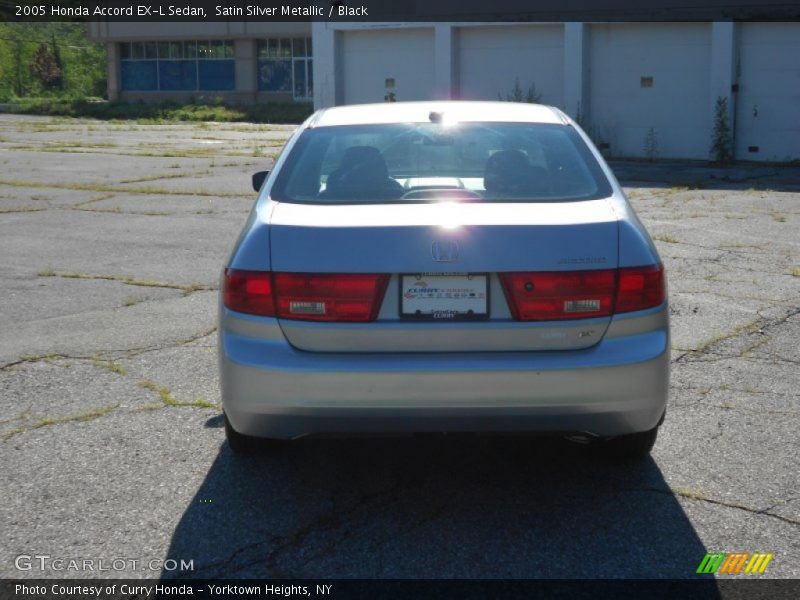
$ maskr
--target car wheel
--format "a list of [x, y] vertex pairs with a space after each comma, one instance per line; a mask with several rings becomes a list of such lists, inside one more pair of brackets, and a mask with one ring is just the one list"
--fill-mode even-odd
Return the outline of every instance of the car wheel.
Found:
[[289, 443], [285, 440], [269, 439], [246, 435], [238, 432], [233, 428], [226, 415], [224, 415], [224, 426], [227, 442], [230, 448], [235, 454], [244, 455], [251, 455], [263, 453], [270, 449], [276, 449], [284, 447]]
[[644, 459], [648, 456], [656, 441], [659, 427], [658, 425], [652, 429], [644, 432], [617, 436], [598, 443], [604, 454], [610, 458], [618, 460], [631, 461]]

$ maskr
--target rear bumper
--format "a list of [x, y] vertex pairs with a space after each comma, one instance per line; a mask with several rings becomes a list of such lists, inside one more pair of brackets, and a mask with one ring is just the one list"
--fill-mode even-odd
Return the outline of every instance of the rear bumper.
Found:
[[664, 323], [663, 328], [636, 333], [629, 323], [610, 329], [603, 341], [586, 350], [543, 352], [344, 354], [299, 352], [285, 341], [276, 322], [273, 330], [268, 319], [259, 318], [262, 336], [245, 336], [225, 324], [248, 317], [223, 310], [219, 340], [222, 395], [225, 412], [235, 430], [248, 435], [279, 438], [297, 438], [308, 434], [485, 431], [510, 432], [588, 432], [605, 437], [653, 429], [664, 412], [668, 391], [669, 367], [669, 334], [665, 306], [647, 316], [648, 323]]

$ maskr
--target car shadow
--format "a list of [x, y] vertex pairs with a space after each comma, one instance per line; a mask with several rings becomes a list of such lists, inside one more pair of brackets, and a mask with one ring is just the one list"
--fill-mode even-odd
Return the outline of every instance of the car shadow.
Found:
[[[594, 455], [595, 450], [558, 440], [511, 436], [416, 436], [399, 438], [316, 439], [296, 441], [288, 448], [266, 456], [240, 457], [223, 444], [202, 485], [174, 531], [167, 558], [193, 561], [193, 571], [163, 571], [162, 578], [274, 577], [293, 578], [697, 578], [695, 570], [707, 551], [652, 458], [635, 464], [612, 464]], [[717, 590], [713, 578], [707, 584]]]

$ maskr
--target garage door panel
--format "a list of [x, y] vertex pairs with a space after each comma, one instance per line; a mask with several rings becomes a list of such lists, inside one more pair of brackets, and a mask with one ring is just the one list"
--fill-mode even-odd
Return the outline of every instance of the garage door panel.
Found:
[[785, 101], [792, 96], [797, 99], [800, 88], [800, 72], [794, 72], [767, 70], [759, 73], [751, 73], [739, 86], [740, 94], [754, 98], [773, 98]]
[[503, 99], [512, 90], [517, 79], [524, 94], [533, 83], [542, 103], [563, 107], [564, 81], [563, 74], [564, 52], [563, 25], [548, 26], [463, 27], [457, 31], [459, 96], [463, 99], [480, 100], [497, 100], [499, 94]]
[[[800, 23], [741, 23], [739, 27], [739, 65], [738, 74], [739, 92], [736, 99], [736, 154], [739, 159], [782, 161], [800, 159]], [[759, 152], [750, 152], [750, 147], [757, 147]]]
[[697, 64], [696, 54], [708, 53], [710, 59], [710, 48], [691, 45], [683, 45], [679, 46], [663, 46], [656, 51], [643, 54], [643, 48], [626, 47], [614, 47], [614, 52], [598, 53], [591, 56], [592, 61], [606, 61], [613, 60], [619, 71], [635, 71], [639, 74], [643, 69], [661, 72], [672, 72], [679, 73], [686, 72], [690, 74], [704, 71], [706, 66], [704, 63]]
[[[621, 156], [643, 156], [645, 152], [645, 139], [651, 127], [656, 132], [657, 156], [663, 158], [707, 158], [710, 144], [709, 91], [711, 51], [710, 42], [710, 23], [654, 23], [650, 24], [615, 24], [590, 26], [589, 35], [590, 89], [591, 122], [600, 141], [610, 143], [612, 155]], [[643, 86], [642, 80], [652, 77], [652, 87]]]
[[343, 98], [345, 104], [377, 102], [384, 101], [387, 79], [395, 79], [394, 93], [397, 101], [431, 100], [434, 94], [434, 31], [429, 29], [414, 29], [355, 31], [343, 31], [341, 47]]

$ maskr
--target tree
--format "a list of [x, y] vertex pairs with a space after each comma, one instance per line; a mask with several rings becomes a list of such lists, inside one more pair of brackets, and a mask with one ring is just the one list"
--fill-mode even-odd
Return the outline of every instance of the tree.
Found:
[[57, 43], [55, 34], [51, 34], [51, 43], [52, 53], [55, 64], [61, 75], [58, 82], [58, 88], [63, 89], [64, 85], [63, 76], [64, 70], [64, 66], [62, 60], [59, 46]]
[[[98, 43], [89, 38], [86, 23], [66, 22], [0, 22], [0, 102], [5, 102], [14, 97], [24, 97], [41, 93], [74, 98], [97, 97], [106, 94], [106, 45]], [[34, 72], [32, 64], [42, 42], [48, 46], [55, 64], [61, 71], [60, 85], [54, 82], [49, 88]]]
[[41, 83], [45, 89], [53, 89], [61, 87], [62, 79], [62, 72], [58, 65], [56, 58], [50, 48], [46, 43], [41, 43], [37, 48], [30, 66], [31, 73], [35, 80]]
[[644, 149], [645, 155], [650, 162], [654, 161], [658, 153], [658, 143], [656, 131], [653, 127], [650, 127], [644, 138]]
[[23, 44], [21, 40], [15, 39], [13, 43], [12, 59], [13, 65], [13, 93], [18, 96], [22, 96], [25, 91], [23, 68]]
[[733, 158], [732, 143], [733, 141], [731, 128], [729, 122], [727, 98], [720, 96], [716, 101], [711, 151], [712, 155], [717, 163], [724, 165], [729, 164]]
[[536, 104], [541, 101], [541, 94], [537, 93], [535, 89], [535, 84], [532, 83], [527, 92], [526, 97], [526, 103]]
[[[515, 84], [510, 93], [507, 93], [505, 100], [509, 102], [516, 102], [539, 103], [542, 96], [535, 91], [535, 84], [531, 84], [526, 92], [524, 92], [520, 85], [518, 76], [515, 80]], [[502, 101], [503, 100], [502, 96], [498, 92], [498, 99]]]

